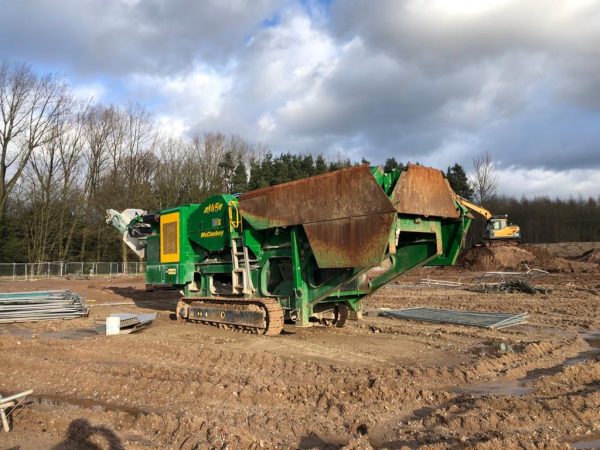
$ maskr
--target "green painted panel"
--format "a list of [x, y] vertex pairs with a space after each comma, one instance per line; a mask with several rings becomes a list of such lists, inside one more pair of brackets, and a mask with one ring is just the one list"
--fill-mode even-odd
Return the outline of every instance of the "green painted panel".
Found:
[[230, 236], [229, 211], [228, 203], [232, 202], [237, 206], [237, 199], [231, 195], [224, 194], [211, 197], [200, 204], [198, 208], [190, 215], [188, 228], [189, 232], [188, 238], [202, 247], [209, 251], [220, 251], [229, 246]]

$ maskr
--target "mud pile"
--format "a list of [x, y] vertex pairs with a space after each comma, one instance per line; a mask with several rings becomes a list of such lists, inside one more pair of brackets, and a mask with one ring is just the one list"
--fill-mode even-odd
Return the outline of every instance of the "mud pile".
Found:
[[585, 262], [599, 264], [600, 266], [600, 247], [596, 248], [594, 248], [584, 253], [579, 259], [580, 261]]
[[562, 272], [583, 273], [600, 271], [600, 249], [590, 251], [581, 257], [573, 260], [555, 256], [543, 247], [535, 245], [524, 245], [514, 246], [509, 245], [505, 246], [484, 246], [471, 248], [463, 252], [459, 258], [458, 266], [475, 271], [522, 270], [529, 268], [541, 269], [551, 272]]
[[544, 249], [553, 256], [569, 259], [577, 259], [582, 257], [589, 252], [595, 249], [600, 249], [600, 242], [560, 242], [558, 243], [550, 243], [530, 244], [530, 246]]
[[532, 264], [536, 261], [536, 257], [529, 251], [519, 246], [480, 246], [465, 250], [460, 256], [458, 264], [462, 267], [472, 270], [477, 271], [506, 270], [521, 270], [526, 265]]
[[[571, 257], [564, 257], [558, 256], [549, 250], [541, 246], [535, 245], [524, 245], [523, 247], [532, 253], [536, 258], [536, 263], [539, 264], [539, 268], [552, 272], [560, 272], [587, 273], [600, 271], [600, 249], [596, 250], [592, 249], [583, 253], [577, 253], [577, 249], [580, 249], [582, 243], [561, 243], [565, 254], [575, 255]], [[573, 249], [569, 249], [569, 244], [572, 244]]]

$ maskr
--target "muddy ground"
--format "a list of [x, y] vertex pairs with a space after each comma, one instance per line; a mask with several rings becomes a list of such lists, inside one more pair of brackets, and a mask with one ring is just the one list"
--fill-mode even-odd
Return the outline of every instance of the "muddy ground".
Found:
[[[279, 337], [257, 337], [200, 325], [180, 324], [172, 319], [177, 292], [144, 292], [143, 280], [123, 278], [78, 280], [0, 281], [0, 291], [68, 288], [87, 297], [91, 310], [90, 318], [29, 324], [0, 325], [0, 395], [34, 389], [30, 402], [14, 419], [14, 431], [0, 434], [0, 449], [21, 449], [288, 448], [560, 448], [593, 446], [600, 437], [600, 273], [553, 273], [538, 282], [554, 290], [548, 294], [481, 293], [458, 289], [421, 286], [418, 282], [422, 277], [467, 281], [476, 274], [455, 269], [424, 269], [387, 287], [366, 301], [364, 309], [422, 306], [502, 312], [530, 312], [530, 323], [499, 331], [367, 316], [342, 329], [318, 327], [302, 329], [288, 325]], [[104, 320], [112, 312], [158, 312], [157, 321], [149, 328], [134, 334], [115, 336], [94, 335], [83, 331]]]

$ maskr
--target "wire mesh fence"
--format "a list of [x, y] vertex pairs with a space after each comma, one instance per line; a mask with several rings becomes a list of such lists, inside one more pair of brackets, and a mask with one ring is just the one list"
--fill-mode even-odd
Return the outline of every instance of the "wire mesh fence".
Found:
[[74, 262], [56, 261], [54, 262], [18, 263], [0, 263], [0, 279], [27, 280], [47, 278], [70, 277], [123, 276], [135, 276], [145, 274], [145, 262]]

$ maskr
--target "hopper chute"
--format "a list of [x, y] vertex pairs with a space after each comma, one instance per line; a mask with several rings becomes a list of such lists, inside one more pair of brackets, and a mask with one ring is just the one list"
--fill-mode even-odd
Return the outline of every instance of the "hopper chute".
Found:
[[448, 184], [439, 170], [413, 165], [404, 170], [389, 197], [379, 184], [367, 165], [340, 170], [275, 186], [252, 191], [241, 196], [239, 200], [241, 214], [256, 230], [297, 225], [302, 225], [320, 268], [340, 268], [367, 267], [377, 265], [383, 260], [392, 232], [392, 225], [397, 214], [457, 218], [460, 214], [453, 200], [453, 194]]

